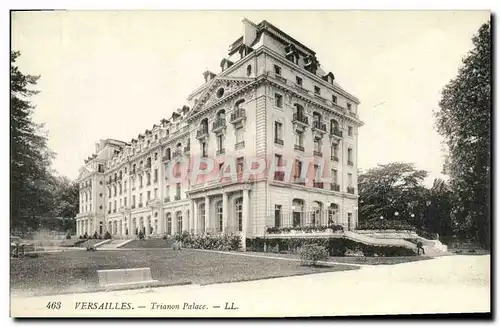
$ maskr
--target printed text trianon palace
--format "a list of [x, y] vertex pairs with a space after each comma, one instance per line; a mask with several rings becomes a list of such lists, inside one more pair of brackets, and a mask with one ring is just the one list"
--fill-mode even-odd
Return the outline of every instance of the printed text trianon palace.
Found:
[[[128, 142], [111, 139], [100, 140], [96, 145], [95, 153], [86, 160], [78, 178], [80, 189], [79, 213], [76, 218], [78, 235], [104, 234], [108, 230], [114, 238], [135, 238], [140, 230], [148, 237], [155, 237], [187, 231], [191, 233], [227, 233], [240, 234], [244, 240], [264, 236], [268, 227], [277, 227], [316, 224], [336, 224], [348, 229], [355, 229], [358, 219], [357, 172], [358, 129], [362, 124], [357, 115], [359, 100], [339, 86], [333, 73], [321, 69], [315, 52], [266, 21], [256, 24], [243, 18], [243, 35], [230, 45], [228, 56], [221, 61], [221, 71], [217, 74], [207, 71], [203, 75], [205, 82], [188, 96], [188, 105], [175, 111], [169, 119], [163, 119]], [[198, 180], [188, 177], [179, 179], [179, 162], [193, 162], [195, 158], [210, 158], [215, 164], [199, 168], [217, 171], [219, 175]], [[292, 168], [290, 172], [278, 171], [249, 178], [240, 178], [246, 169], [254, 169], [255, 163], [248, 164], [248, 158], [262, 158], [267, 166], [269, 162]], [[316, 174], [319, 166], [315, 161], [321, 162], [323, 180], [300, 179], [301, 172], [307, 171]], [[223, 178], [227, 162], [235, 160], [238, 179]], [[194, 171], [191, 165], [184, 168], [188, 172]]]

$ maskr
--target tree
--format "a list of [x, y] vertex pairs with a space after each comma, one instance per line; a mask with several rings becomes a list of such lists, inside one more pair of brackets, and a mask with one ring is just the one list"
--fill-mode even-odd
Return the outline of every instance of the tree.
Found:
[[415, 224], [417, 221], [420, 225], [421, 216], [417, 217], [417, 213], [422, 212], [421, 208], [423, 204], [426, 190], [422, 185], [424, 179], [427, 175], [426, 171], [416, 169], [413, 164], [396, 162], [377, 166], [379, 167], [370, 169], [365, 173], [359, 175], [358, 179], [359, 189], [360, 221], [372, 221], [377, 220], [383, 217], [390, 220], [395, 219], [401, 220], [407, 223]]
[[489, 22], [482, 26], [472, 40], [474, 47], [463, 60], [463, 66], [458, 70], [458, 75], [445, 86], [442, 93], [442, 98], [439, 104], [441, 109], [435, 113], [437, 130], [445, 139], [449, 152], [445, 167], [450, 176], [450, 180], [452, 188], [457, 197], [456, 208], [456, 223], [467, 231], [468, 237], [472, 238], [488, 248], [490, 244], [490, 173], [491, 158], [490, 151], [491, 125], [490, 121], [491, 111], [491, 27]]
[[51, 210], [53, 181], [50, 169], [51, 161], [54, 155], [47, 147], [47, 137], [42, 130], [43, 125], [36, 124], [33, 120], [32, 115], [35, 108], [29, 98], [39, 92], [31, 88], [37, 84], [39, 76], [28, 75], [22, 74], [15, 64], [20, 52], [11, 52], [11, 63], [10, 76], [11, 80], [10, 99], [10, 118], [11, 125], [10, 152], [11, 184], [10, 190], [11, 222], [11, 228], [19, 228], [24, 229], [28, 227], [36, 228], [40, 217], [44, 215]]

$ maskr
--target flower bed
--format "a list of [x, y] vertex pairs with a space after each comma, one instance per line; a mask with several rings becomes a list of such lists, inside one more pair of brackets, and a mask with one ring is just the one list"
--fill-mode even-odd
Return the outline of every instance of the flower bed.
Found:
[[265, 230], [267, 234], [284, 234], [296, 232], [314, 233], [317, 232], [335, 232], [344, 230], [343, 226], [339, 225], [332, 224], [324, 226], [307, 226], [285, 227], [269, 227]]

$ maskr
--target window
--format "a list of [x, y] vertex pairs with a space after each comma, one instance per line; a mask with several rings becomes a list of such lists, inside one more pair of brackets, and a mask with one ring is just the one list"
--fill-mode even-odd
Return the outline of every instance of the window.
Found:
[[321, 139], [317, 138], [315, 138], [314, 141], [314, 151], [319, 152], [321, 152]]
[[348, 173], [347, 175], [348, 179], [348, 187], [352, 187], [353, 183], [353, 177], [352, 173]]
[[128, 191], [127, 190], [127, 181], [124, 181], [124, 192]]
[[103, 164], [99, 164], [98, 167], [98, 171], [99, 173], [103, 173], [104, 171], [104, 169]]
[[124, 206], [127, 206], [127, 197], [124, 197]]
[[280, 67], [276, 65], [274, 65], [274, 71], [276, 75], [281, 75], [281, 67]]
[[348, 150], [348, 156], [347, 160], [349, 165], [353, 165], [352, 150], [350, 147]]
[[294, 169], [294, 177], [295, 179], [299, 179], [301, 175], [302, 167], [302, 161], [297, 159], [295, 160]]
[[238, 231], [240, 231], [241, 232], [243, 228], [243, 202], [242, 198], [239, 198], [235, 200], [236, 216], [238, 220]]
[[154, 199], [157, 199], [158, 195], [158, 190], [156, 187], [154, 190]]
[[282, 108], [283, 106], [283, 96], [279, 94], [276, 93], [275, 96], [275, 106], [279, 108]]
[[352, 138], [353, 134], [353, 127], [352, 126], [348, 126], [348, 136], [351, 136]]
[[338, 144], [333, 144], [331, 149], [333, 158], [334, 161], [338, 161]]
[[296, 131], [295, 136], [295, 145], [297, 145], [302, 147], [303, 145], [303, 132], [299, 131]]
[[202, 142], [201, 146], [202, 150], [201, 148], [202, 152], [202, 157], [208, 157], [208, 151], [207, 144], [206, 142]]
[[333, 103], [337, 103], [337, 97], [334, 95], [332, 95], [332, 101]]
[[218, 136], [217, 134], [217, 147], [218, 151], [220, 151], [224, 149], [224, 136], [223, 134], [219, 134]]
[[243, 167], [244, 163], [244, 158], [242, 157], [240, 157], [236, 159], [236, 169], [238, 174], [242, 173], [243, 171], [244, 165]]
[[143, 196], [142, 195], [144, 194], [140, 193], [139, 196], [139, 204], [142, 204], [143, 200], [142, 202], [143, 199]]
[[151, 183], [151, 174], [149, 173], [147, 173], [146, 177], [147, 175], [147, 185], [150, 185]]
[[150, 201], [151, 197], [151, 191], [147, 191], [147, 201]]
[[168, 197], [170, 196], [170, 187], [168, 184], [166, 187], [165, 196]]
[[250, 76], [252, 72], [252, 67], [253, 66], [249, 65], [247, 67], [247, 76]]
[[182, 212], [178, 211], [177, 214], [177, 233], [179, 233], [179, 235], [182, 231]]
[[331, 171], [332, 175], [332, 181], [334, 184], [338, 184], [338, 171], [336, 169], [332, 169]]
[[172, 233], [172, 217], [170, 213], [168, 213], [166, 214], [167, 228], [167, 235], [171, 235]]
[[198, 219], [200, 223], [200, 225], [199, 229], [203, 231], [204, 229], [205, 231], [205, 205], [204, 203], [200, 203], [198, 209], [199, 207], [198, 214]]
[[[156, 151], [154, 154], [154, 160], [157, 160], [158, 158], [158, 154]], [[157, 136], [157, 135], [156, 134], [156, 136]]]
[[103, 194], [101, 193], [99, 195], [102, 199]]
[[126, 175], [127, 171], [127, 167], [124, 168], [124, 172]]
[[275, 140], [282, 140], [282, 123], [280, 122], [275, 122]]
[[303, 86], [303, 82], [302, 78], [301, 78], [297, 76], [296, 77], [296, 84], [300, 86]]
[[351, 103], [347, 103], [347, 109], [350, 113], [352, 110], [352, 104]]
[[222, 201], [218, 201], [216, 205], [216, 213], [217, 221], [216, 219], [218, 231], [222, 232], [223, 230], [223, 208]]
[[235, 131], [236, 141], [236, 143], [239, 143], [244, 141], [244, 135], [243, 128], [242, 126], [238, 126]]
[[179, 197], [180, 197], [181, 193], [181, 185], [182, 184], [178, 183], [176, 185], [176, 196]]
[[281, 225], [281, 217], [282, 205], [275, 205], [275, 227], [280, 227]]
[[134, 194], [132, 197], [132, 206], [136, 207], [135, 206], [136, 204], [136, 197]]
[[154, 172], [154, 183], [157, 183], [158, 181], [158, 169], [155, 169]]
[[143, 178], [142, 177], [144, 176], [140, 175], [139, 178], [139, 185], [140, 183], [139, 187], [142, 188], [143, 186]]
[[321, 90], [318, 86], [314, 86], [314, 93], [318, 95], [322, 94], [321, 93]]

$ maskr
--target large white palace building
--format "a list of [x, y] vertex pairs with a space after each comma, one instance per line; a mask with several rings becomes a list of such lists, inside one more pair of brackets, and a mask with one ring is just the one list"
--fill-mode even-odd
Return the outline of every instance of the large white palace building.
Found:
[[[79, 213], [76, 218], [78, 235], [104, 234], [107, 230], [116, 238], [133, 238], [141, 230], [149, 237], [188, 231], [192, 233], [240, 233], [244, 239], [259, 237], [265, 234], [267, 228], [313, 224], [339, 224], [350, 230], [357, 226], [358, 212], [357, 179], [358, 129], [362, 124], [357, 115], [359, 100], [338, 85], [333, 73], [324, 71], [320, 66], [315, 52], [266, 21], [256, 24], [244, 18], [243, 23], [243, 35], [230, 45], [228, 56], [221, 61], [221, 71], [217, 74], [208, 71], [203, 74], [205, 82], [187, 97], [189, 104], [175, 111], [169, 119], [163, 119], [128, 142], [111, 139], [101, 140], [96, 144], [95, 153], [87, 159], [79, 174], [80, 194]], [[267, 166], [271, 161], [281, 167], [291, 167], [291, 182], [289, 174], [278, 171], [245, 179], [220, 178], [229, 162], [234, 160], [239, 177], [248, 168], [256, 168], [249, 158], [262, 158]], [[193, 162], [195, 158], [215, 160], [215, 165], [205, 165], [206, 169], [217, 168], [219, 177], [196, 180], [189, 178], [177, 178], [179, 173], [174, 163], [180, 160]], [[316, 175], [321, 165], [323, 180], [299, 180], [300, 172], [313, 170]], [[191, 164], [188, 173], [196, 169]]]

